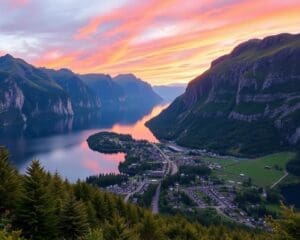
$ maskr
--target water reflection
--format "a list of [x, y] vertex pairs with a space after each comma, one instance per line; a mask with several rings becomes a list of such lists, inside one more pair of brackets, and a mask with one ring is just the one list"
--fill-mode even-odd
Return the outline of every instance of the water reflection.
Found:
[[99, 131], [114, 131], [120, 133], [128, 133], [137, 139], [145, 139], [154, 142], [158, 142], [149, 129], [143, 125], [146, 121], [155, 116], [168, 105], [164, 104], [155, 107], [151, 109], [144, 109], [132, 112], [101, 112], [65, 119], [40, 119], [40, 121], [34, 121], [29, 125], [0, 129], [0, 145], [4, 145], [8, 147], [11, 153], [13, 161], [23, 173], [32, 159], [39, 159], [44, 167], [51, 172], [58, 171], [63, 177], [67, 177], [70, 181], [74, 181], [78, 178], [83, 179], [88, 176], [93, 174], [102, 173], [118, 172], [118, 166], [119, 162], [124, 160], [124, 154], [103, 154], [96, 152], [90, 150], [86, 142], [88, 136]]

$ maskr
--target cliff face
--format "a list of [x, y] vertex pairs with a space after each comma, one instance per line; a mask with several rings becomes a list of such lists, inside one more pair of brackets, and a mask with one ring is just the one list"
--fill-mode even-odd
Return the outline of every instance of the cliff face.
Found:
[[92, 90], [88, 87], [78, 75], [67, 69], [54, 70], [50, 69], [44, 69], [40, 69], [44, 72], [51, 78], [59, 85], [61, 86], [71, 99], [75, 113], [85, 112], [93, 109], [97, 109], [101, 107], [101, 102], [99, 97], [94, 94]]
[[46, 115], [50, 114], [59, 115], [71, 115], [74, 113], [72, 107], [71, 100], [65, 93], [62, 88], [41, 71], [26, 63], [20, 59], [16, 59], [9, 55], [0, 57], [0, 125], [7, 125], [18, 122], [24, 122], [29, 118], [35, 117], [41, 115]]
[[209, 70], [189, 83], [186, 92], [174, 101], [169, 108], [156, 118], [147, 123], [160, 138], [174, 139], [183, 145], [208, 148], [228, 153], [241, 154], [256, 154], [262, 151], [267, 152], [298, 144], [300, 139], [300, 35], [281, 34], [276, 36], [268, 37], [262, 40], [251, 40], [238, 46], [229, 54], [214, 61]]
[[0, 57], [0, 126], [8, 125], [25, 122], [32, 118], [40, 117], [41, 115], [52, 116], [64, 116], [83, 113], [89, 113], [100, 110], [118, 111], [120, 110], [131, 111], [146, 109], [153, 106], [158, 103], [161, 99], [153, 90], [150, 85], [137, 78], [132, 74], [128, 75], [120, 76], [115, 80], [108, 75], [100, 74], [77, 75], [68, 69], [55, 70], [43, 68], [37, 68], [27, 63], [21, 59], [17, 59], [9, 55]]

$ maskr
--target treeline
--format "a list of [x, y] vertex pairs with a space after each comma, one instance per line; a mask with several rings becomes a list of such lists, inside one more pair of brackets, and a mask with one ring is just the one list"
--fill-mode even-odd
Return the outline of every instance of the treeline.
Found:
[[86, 182], [92, 185], [100, 187], [106, 187], [112, 185], [120, 184], [128, 181], [128, 176], [123, 174], [116, 174], [112, 173], [110, 174], [101, 174], [93, 176], [90, 176], [86, 178]]
[[270, 221], [275, 228], [273, 233], [256, 233], [250, 230], [230, 229], [223, 226], [215, 226], [205, 227], [199, 224], [192, 223], [181, 217], [165, 217], [158, 215], [152, 215], [149, 211], [130, 204], [125, 204], [122, 198], [104, 192], [84, 182], [77, 181], [74, 185], [63, 179], [57, 174], [51, 174], [45, 171], [38, 161], [33, 161], [27, 170], [25, 175], [21, 175], [10, 164], [8, 151], [0, 148], [0, 240], [19, 240], [23, 239], [40, 240], [57, 240], [62, 239], [71, 240], [170, 240], [225, 239], [261, 239], [265, 240], [272, 239], [299, 239], [299, 215], [287, 209], [286, 220], [280, 221]]

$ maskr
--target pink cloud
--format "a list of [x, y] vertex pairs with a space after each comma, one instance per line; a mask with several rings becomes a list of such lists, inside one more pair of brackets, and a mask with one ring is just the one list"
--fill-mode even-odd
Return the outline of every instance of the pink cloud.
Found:
[[15, 7], [20, 7], [30, 4], [31, 0], [11, 0], [11, 5]]
[[42, 55], [35, 60], [36, 64], [51, 67], [69, 67], [78, 72], [102, 72], [114, 75], [123, 72], [132, 72], [153, 84], [159, 84], [175, 82], [185, 82], [198, 75], [209, 67], [211, 61], [221, 55], [227, 53], [237, 44], [250, 38], [255, 38], [282, 32], [294, 32], [299, 31], [300, 17], [300, 2], [295, 0], [280, 1], [276, 0], [254, 1], [250, 0], [232, 1], [208, 0], [201, 1], [197, 0], [151, 0], [147, 1], [131, 1], [127, 4], [102, 14], [92, 16], [81, 25], [68, 40], [77, 46], [67, 50], [63, 47], [52, 49], [46, 49]]

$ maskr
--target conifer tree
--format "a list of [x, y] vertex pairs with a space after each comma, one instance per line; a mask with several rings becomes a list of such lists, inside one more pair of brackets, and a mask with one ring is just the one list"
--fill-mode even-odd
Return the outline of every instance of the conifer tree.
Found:
[[116, 203], [116, 208], [118, 212], [118, 214], [122, 217], [126, 217], [127, 213], [125, 204], [122, 198], [120, 197], [118, 197]]
[[86, 211], [85, 207], [84, 206], [81, 202], [76, 200], [74, 196], [71, 196], [66, 202], [63, 208], [62, 213], [60, 218], [60, 222], [61, 234], [64, 238], [65, 239], [70, 240], [74, 240], [84, 236], [88, 231], [89, 227]]
[[104, 239], [107, 240], [113, 240], [111, 239], [118, 240], [137, 240], [139, 239], [137, 233], [135, 233], [132, 229], [131, 231], [125, 223], [124, 219], [119, 216], [114, 216], [111, 221], [111, 223], [106, 222], [105, 226], [104, 227]]
[[108, 209], [104, 200], [103, 194], [99, 193], [101, 192], [96, 192], [93, 198], [93, 201], [92, 201], [96, 215], [96, 217], [100, 223], [104, 223], [107, 218], [108, 220], [109, 214]]
[[291, 240], [296, 240], [300, 239], [300, 213], [295, 212], [293, 208], [289, 208], [285, 206], [281, 206], [283, 218], [281, 219], [275, 220], [271, 218], [273, 217], [269, 217], [268, 221], [273, 230], [274, 234], [274, 239]]
[[0, 216], [5, 212], [13, 210], [19, 197], [20, 193], [20, 177], [19, 177], [17, 172], [9, 163], [9, 154], [7, 150], [3, 148], [0, 148]]
[[104, 232], [100, 229], [97, 229], [89, 231], [89, 233], [85, 235], [83, 239], [86, 240], [104, 240], [103, 233]]
[[127, 207], [127, 212], [128, 218], [130, 225], [134, 225], [135, 224], [138, 222], [138, 214], [137, 207], [132, 205], [133, 204], [128, 204]]
[[146, 213], [139, 228], [139, 232], [141, 239], [146, 240], [162, 240], [164, 239], [163, 234], [161, 230], [161, 228], [158, 224], [158, 223], [154, 218], [152, 214], [148, 213]]
[[89, 201], [85, 203], [86, 208], [87, 218], [89, 225], [94, 228], [95, 227], [97, 226], [98, 220], [96, 216], [96, 212], [92, 203], [90, 202], [92, 201]]
[[55, 239], [57, 234], [56, 227], [57, 219], [54, 213], [54, 202], [50, 194], [49, 185], [46, 181], [47, 177], [43, 169], [40, 165], [39, 161], [33, 161], [29, 168], [27, 169], [27, 173], [24, 179], [23, 193], [21, 197], [16, 220], [19, 228], [22, 229], [22, 232], [25, 237], [36, 240], [40, 240]]
[[67, 197], [70, 193], [67, 188], [65, 184], [58, 173], [56, 171], [54, 175], [50, 177], [50, 191], [52, 196], [54, 200], [54, 204], [55, 212], [56, 216], [60, 216], [64, 204]]

